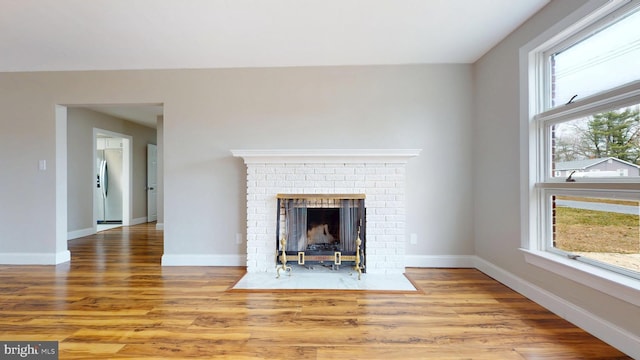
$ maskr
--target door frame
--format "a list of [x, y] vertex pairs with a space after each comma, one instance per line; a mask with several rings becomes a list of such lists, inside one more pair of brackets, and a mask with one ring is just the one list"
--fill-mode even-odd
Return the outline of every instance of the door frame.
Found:
[[[147, 170], [146, 175], [147, 179], [146, 183], [147, 207], [147, 222], [158, 221], [158, 148], [157, 144], [153, 144], [149, 143], [146, 147], [147, 147]], [[149, 155], [152, 148], [154, 149], [155, 155], [154, 159], [155, 163], [154, 167], [155, 173], [154, 177], [156, 182], [153, 184], [149, 183], [150, 165], [150, 157]], [[152, 214], [150, 210], [151, 198], [152, 194], [155, 198], [155, 213], [151, 217]], [[150, 189], [151, 185], [152, 185], [156, 188]]]
[[[124, 186], [122, 190], [122, 226], [128, 226], [131, 222], [131, 210], [133, 205], [132, 198], [132, 163], [133, 163], [131, 147], [133, 139], [131, 136], [115, 132], [93, 127], [92, 164], [92, 179], [95, 183], [95, 170], [97, 166], [97, 138], [98, 134], [106, 135], [113, 138], [123, 138], [123, 145], [122, 149], [123, 153], [123, 171], [122, 173]], [[92, 199], [93, 217], [93, 231], [97, 231], [98, 212], [96, 203], [95, 184]]]

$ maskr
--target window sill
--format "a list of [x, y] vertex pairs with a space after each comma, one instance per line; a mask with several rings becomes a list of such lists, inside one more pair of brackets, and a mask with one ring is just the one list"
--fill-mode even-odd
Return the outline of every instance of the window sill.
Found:
[[520, 250], [524, 253], [526, 262], [533, 265], [607, 294], [637, 306], [640, 306], [640, 281], [629, 277], [561, 256], [547, 252], [530, 250], [521, 248]]

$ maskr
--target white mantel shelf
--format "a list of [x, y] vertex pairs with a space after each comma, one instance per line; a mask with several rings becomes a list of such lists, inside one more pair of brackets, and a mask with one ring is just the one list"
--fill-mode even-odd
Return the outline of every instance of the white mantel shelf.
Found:
[[264, 163], [406, 163], [410, 158], [418, 156], [422, 149], [241, 149], [239, 150], [230, 150], [234, 157], [239, 157], [243, 158], [246, 164]]

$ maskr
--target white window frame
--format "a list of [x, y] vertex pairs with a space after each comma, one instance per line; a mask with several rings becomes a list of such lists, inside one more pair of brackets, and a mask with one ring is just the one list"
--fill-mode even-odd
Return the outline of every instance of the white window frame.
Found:
[[550, 149], [545, 132], [549, 123], [560, 122], [590, 114], [640, 103], [640, 81], [580, 99], [568, 105], [562, 105], [551, 108], [549, 102], [550, 96], [544, 82], [549, 70], [545, 63], [546, 56], [551, 52], [564, 48], [575, 41], [576, 37], [583, 37], [590, 33], [590, 28], [595, 24], [611, 21], [620, 11], [637, 6], [640, 0], [590, 0], [576, 11], [544, 32], [520, 49], [520, 91], [521, 197], [521, 249], [527, 262], [531, 264], [628, 302], [640, 307], [640, 280], [589, 261], [580, 261], [554, 249], [549, 249], [546, 240], [550, 238], [550, 214], [549, 195], [586, 194], [593, 196], [618, 197], [640, 201], [640, 184], [638, 178], [617, 178], [607, 179], [581, 178], [579, 182], [566, 183], [564, 178], [553, 178], [551, 170], [551, 158], [546, 149]]

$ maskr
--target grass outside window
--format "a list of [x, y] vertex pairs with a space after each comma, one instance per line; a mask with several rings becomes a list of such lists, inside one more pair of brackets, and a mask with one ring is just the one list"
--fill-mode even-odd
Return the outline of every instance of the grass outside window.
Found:
[[[554, 247], [573, 255], [577, 255], [640, 273], [640, 217], [638, 213], [639, 202], [613, 199], [593, 198], [562, 196], [555, 196], [554, 229], [553, 239]], [[635, 208], [635, 213], [621, 213], [620, 211], [633, 212]]]

